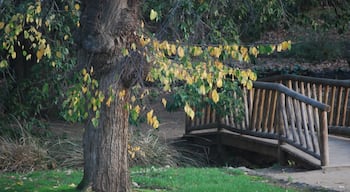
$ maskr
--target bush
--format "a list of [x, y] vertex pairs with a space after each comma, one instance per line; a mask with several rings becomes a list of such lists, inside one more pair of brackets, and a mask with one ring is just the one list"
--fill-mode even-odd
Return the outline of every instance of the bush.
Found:
[[49, 168], [47, 163], [49, 158], [46, 149], [41, 146], [36, 140], [31, 137], [22, 138], [20, 141], [17, 141], [0, 137], [0, 172], [26, 172], [36, 170], [45, 169]]

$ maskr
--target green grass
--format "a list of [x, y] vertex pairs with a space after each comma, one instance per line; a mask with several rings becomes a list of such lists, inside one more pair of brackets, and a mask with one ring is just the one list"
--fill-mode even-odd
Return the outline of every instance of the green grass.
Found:
[[0, 175], [0, 191], [9, 192], [75, 192], [78, 190], [75, 190], [76, 186], [82, 178], [82, 171], [67, 170], [63, 171], [59, 170], [51, 170], [49, 171], [37, 171], [25, 174], [18, 174], [12, 173], [10, 174], [8, 173]]
[[135, 191], [145, 192], [148, 191], [165, 191], [188, 192], [186, 191], [195, 192], [214, 192], [218, 191], [223, 192], [227, 191], [244, 192], [248, 191], [263, 192], [296, 191], [290, 188], [288, 189], [270, 184], [267, 180], [260, 177], [250, 176], [241, 171], [236, 169], [216, 168], [186, 168], [152, 169], [153, 168], [144, 169], [134, 170], [132, 173], [132, 178], [140, 187], [140, 189], [135, 188]]
[[[270, 184], [266, 179], [259, 177], [246, 175], [245, 173], [237, 169], [217, 168], [134, 168], [131, 172], [131, 176], [134, 183], [133, 186], [133, 191], [142, 192], [158, 191], [191, 192], [214, 192], [218, 191], [223, 192], [227, 191], [244, 192], [248, 191], [261, 192], [266, 192], [271, 191], [275, 192], [284, 191], [297, 191], [293, 189], [281, 187]], [[76, 186], [79, 182], [82, 176], [82, 171], [66, 170], [52, 170], [50, 171], [37, 171], [26, 174], [4, 174], [0, 175], [0, 191], [9, 192], [59, 192], [74, 192]]]

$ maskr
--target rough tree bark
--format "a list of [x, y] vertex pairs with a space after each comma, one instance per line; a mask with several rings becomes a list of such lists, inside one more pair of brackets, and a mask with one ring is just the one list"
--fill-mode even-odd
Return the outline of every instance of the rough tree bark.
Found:
[[[134, 73], [133, 60], [122, 56], [121, 49], [129, 47], [132, 42], [135, 42], [136, 34], [136, 30], [139, 26], [137, 18], [137, 0], [85, 0], [83, 3], [83, 9], [81, 19], [81, 30], [78, 39], [79, 46], [78, 65], [86, 67], [88, 70], [92, 66], [94, 70], [94, 77], [99, 81], [99, 89], [108, 97], [111, 91], [116, 95], [110, 106], [102, 105], [100, 111], [101, 116], [98, 127], [94, 127], [88, 120], [85, 131], [83, 140], [84, 150], [84, 176], [77, 189], [85, 189], [91, 187], [93, 191], [102, 192], [109, 192], [130, 191], [127, 156], [128, 132], [128, 112], [126, 105], [129, 99], [128, 89], [134, 83], [130, 83], [135, 77]], [[122, 99], [117, 96], [120, 90], [125, 90], [126, 94]]]

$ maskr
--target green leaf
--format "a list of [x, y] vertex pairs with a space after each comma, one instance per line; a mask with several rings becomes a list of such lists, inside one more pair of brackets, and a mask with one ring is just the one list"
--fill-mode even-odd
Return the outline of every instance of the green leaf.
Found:
[[156, 19], [158, 15], [158, 14], [155, 10], [151, 9], [150, 14], [150, 20], [152, 21]]
[[99, 123], [98, 119], [95, 117], [91, 119], [91, 121], [94, 127], [97, 128]]

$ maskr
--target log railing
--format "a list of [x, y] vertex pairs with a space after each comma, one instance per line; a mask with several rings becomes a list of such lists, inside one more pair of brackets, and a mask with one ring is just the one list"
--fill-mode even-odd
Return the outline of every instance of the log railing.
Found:
[[[295, 91], [279, 83], [265, 82], [255, 82], [252, 90], [244, 90], [243, 97], [236, 97], [232, 99], [241, 99], [244, 104], [244, 115], [243, 120], [238, 121], [235, 117], [236, 109], [232, 108], [231, 113], [223, 117], [218, 117], [215, 111], [209, 106], [202, 110], [202, 116], [196, 117], [194, 120], [186, 119], [186, 134], [198, 130], [217, 128], [218, 130], [225, 129], [242, 134], [277, 140], [279, 144], [287, 143], [308, 154], [320, 160], [320, 165], [325, 166], [329, 164], [328, 141], [328, 113], [331, 107], [316, 100], [326, 96], [325, 94], [314, 92], [318, 84], [306, 85], [308, 91], [305, 91], [305, 85], [301, 86], [288, 79], [287, 84], [295, 84]], [[280, 83], [286, 79], [279, 79]], [[340, 98], [345, 98], [335, 94]], [[348, 96], [348, 92], [344, 96]], [[339, 120], [338, 122], [344, 123]]]
[[348, 133], [350, 136], [350, 104], [349, 100], [350, 88], [350, 80], [339, 80], [319, 78], [310, 77], [293, 75], [286, 75], [282, 76], [277, 76], [263, 79], [263, 81], [279, 82], [296, 91], [302, 94], [312, 98], [326, 104], [330, 106], [330, 111], [328, 115], [328, 120], [330, 132], [335, 131], [333, 132]]

